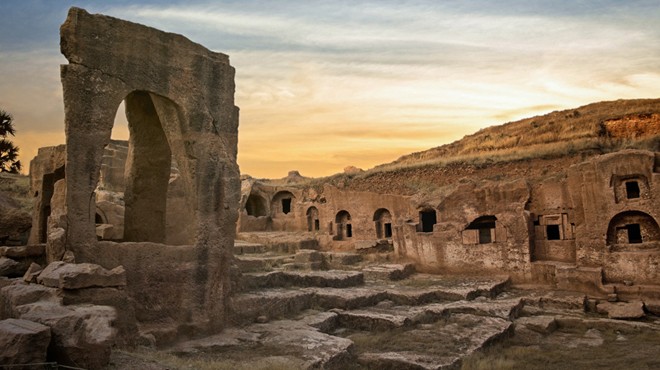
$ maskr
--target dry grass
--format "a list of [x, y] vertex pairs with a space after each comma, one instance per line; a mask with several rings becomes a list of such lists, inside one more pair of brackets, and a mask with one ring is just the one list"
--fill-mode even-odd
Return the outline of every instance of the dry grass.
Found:
[[163, 369], [178, 370], [188, 370], [192, 369], [199, 370], [290, 370], [301, 369], [305, 367], [304, 361], [290, 356], [273, 354], [269, 356], [258, 353], [246, 353], [242, 352], [227, 354], [202, 354], [180, 357], [166, 352], [147, 349], [141, 349], [132, 352], [120, 351], [114, 351], [112, 361], [106, 370], [136, 368], [159, 370]]
[[[640, 99], [636, 100], [621, 100], [591, 104], [574, 109], [553, 112], [548, 114], [486, 128], [452, 143], [424, 151], [403, 156], [391, 163], [380, 165], [368, 170], [357, 173], [340, 173], [322, 178], [303, 178], [292, 184], [287, 179], [263, 180], [275, 185], [287, 185], [312, 187], [318, 192], [322, 192], [324, 184], [330, 183], [341, 187], [354, 179], [364, 179], [376, 174], [433, 167], [444, 167], [454, 165], [468, 165], [482, 168], [493, 164], [538, 159], [551, 159], [580, 153], [587, 156], [613, 152], [624, 149], [641, 149], [655, 151], [660, 151], [660, 99]], [[423, 192], [436, 187], [436, 183], [412, 184], [414, 193]]]
[[30, 183], [29, 177], [23, 175], [0, 172], [0, 192], [6, 193], [9, 196], [20, 203], [22, 209], [30, 213], [32, 209], [32, 198], [30, 195]]
[[[558, 344], [551, 340], [542, 341], [539, 345], [533, 345], [515, 344], [508, 342], [497, 344], [464, 360], [462, 366], [462, 370], [538, 369], [553, 370], [563, 370], [568, 368], [583, 369], [660, 369], [660, 360], [657, 356], [657, 350], [660, 345], [660, 336], [653, 330], [625, 332], [608, 330], [602, 332], [604, 343], [599, 346], [579, 346], [572, 348]], [[561, 329], [556, 333], [570, 334], [579, 337], [585, 333], [585, 328], [568, 328]], [[617, 337], [621, 334], [627, 339], [618, 342]]]
[[587, 150], [594, 150], [604, 153], [629, 148], [660, 150], [660, 136], [658, 132], [659, 115], [654, 112], [660, 112], [660, 99], [646, 99], [644, 100], [624, 100], [591, 104], [576, 109], [557, 112], [486, 128], [453, 143], [428, 150], [404, 156], [391, 163], [378, 166], [356, 176], [368, 176], [375, 173], [430, 166], [444, 166], [454, 163], [462, 163], [476, 165], [486, 165], [491, 163], [561, 156]]
[[470, 165], [478, 167], [482, 167], [498, 163], [520, 161], [542, 158], [549, 159], [585, 152], [591, 152], [595, 154], [603, 154], [625, 149], [641, 149], [655, 151], [660, 150], [660, 136], [638, 140], [628, 139], [596, 138], [590, 138], [571, 141], [564, 141], [532, 145], [522, 148], [516, 147], [492, 151], [487, 154], [479, 153], [434, 158], [415, 162], [396, 162], [374, 168], [356, 176], [366, 178], [377, 173], [392, 172], [429, 167], [442, 167], [457, 164]]

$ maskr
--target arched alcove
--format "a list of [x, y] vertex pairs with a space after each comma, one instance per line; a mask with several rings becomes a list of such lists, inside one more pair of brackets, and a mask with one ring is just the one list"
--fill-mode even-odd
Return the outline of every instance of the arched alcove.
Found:
[[337, 214], [335, 218], [336, 230], [336, 235], [335, 240], [343, 240], [347, 238], [351, 238], [353, 233], [351, 221], [351, 216], [349, 212], [345, 210], [340, 210]]
[[271, 203], [271, 211], [273, 217], [290, 214], [293, 210], [293, 201], [295, 197], [291, 192], [287, 191], [278, 191], [273, 197]]
[[607, 245], [622, 244], [636, 244], [660, 240], [660, 229], [655, 219], [646, 213], [639, 211], [626, 211], [618, 214], [613, 217], [608, 225], [607, 240]]
[[265, 198], [255, 193], [251, 193], [248, 197], [245, 205], [245, 209], [248, 215], [256, 217], [268, 216], [268, 211], [267, 202]]
[[486, 244], [495, 242], [495, 234], [497, 218], [492, 215], [485, 215], [477, 218], [470, 223], [468, 225], [465, 230], [469, 232], [463, 232], [463, 239], [469, 238], [475, 242], [474, 244]]
[[312, 206], [307, 209], [306, 214], [308, 231], [316, 231], [320, 230], [319, 212], [317, 208], [313, 206]]
[[379, 239], [387, 238], [388, 239], [392, 237], [392, 218], [391, 214], [388, 209], [383, 208], [379, 208], [374, 214], [373, 220], [375, 223], [376, 237]]

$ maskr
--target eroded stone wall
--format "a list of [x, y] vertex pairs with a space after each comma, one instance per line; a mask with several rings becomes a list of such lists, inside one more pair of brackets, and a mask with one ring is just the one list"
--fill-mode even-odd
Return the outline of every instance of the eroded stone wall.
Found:
[[[202, 330], [222, 327], [229, 286], [229, 273], [240, 189], [238, 168], [236, 164], [238, 108], [234, 106], [234, 71], [226, 55], [210, 51], [182, 36], [102, 15], [92, 15], [81, 9], [72, 8], [61, 28], [61, 50], [70, 63], [61, 67], [65, 109], [66, 143], [65, 177], [66, 181], [64, 234], [60, 239], [67, 251], [74, 253], [77, 262], [90, 262], [107, 266], [124, 265], [127, 271], [127, 289], [134, 302], [138, 319], [145, 325], [155, 321], [170, 322], [176, 328], [195, 327]], [[110, 190], [124, 180], [124, 239], [132, 243], [97, 242], [96, 192], [100, 177], [114, 180]], [[125, 99], [130, 135], [123, 177], [119, 175], [121, 165], [106, 166], [106, 176], [101, 176], [115, 114], [118, 106]], [[167, 204], [173, 193], [178, 195], [176, 227], [167, 227]], [[163, 244], [171, 240], [183, 245], [175, 247]], [[172, 174], [172, 162], [176, 162], [177, 172]]]

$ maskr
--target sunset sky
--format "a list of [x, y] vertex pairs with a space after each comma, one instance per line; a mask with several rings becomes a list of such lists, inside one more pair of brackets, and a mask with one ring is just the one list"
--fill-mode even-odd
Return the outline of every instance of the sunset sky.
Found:
[[[625, 98], [660, 98], [660, 5], [658, 1], [485, 1], [248, 1], [100, 1], [0, 0], [0, 108], [13, 113], [22, 160], [26, 168], [38, 147], [64, 143], [63, 105], [58, 65], [67, 63], [59, 51], [59, 27], [71, 5], [181, 34], [209, 48], [229, 55], [236, 72], [236, 104], [241, 108], [238, 159], [242, 172], [257, 177], [281, 178], [294, 168], [306, 176], [322, 176], [340, 172], [349, 165], [365, 168], [394, 160], [401, 155], [448, 143], [487, 126], [598, 101]], [[115, 138], [127, 138], [123, 107], [118, 114]]]

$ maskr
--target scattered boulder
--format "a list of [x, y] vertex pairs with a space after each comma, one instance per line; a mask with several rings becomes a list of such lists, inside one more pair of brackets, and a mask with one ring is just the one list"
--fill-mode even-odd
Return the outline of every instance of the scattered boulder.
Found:
[[36, 283], [37, 277], [43, 270], [43, 267], [35, 263], [31, 263], [31, 264], [28, 269], [25, 273], [23, 277], [23, 280], [28, 283]]
[[0, 257], [0, 276], [14, 276], [20, 273], [20, 264], [12, 259], [4, 257]]
[[0, 257], [6, 257], [14, 259], [19, 259], [35, 257], [41, 257], [45, 252], [45, 246], [42, 244], [33, 244], [35, 245], [30, 245], [10, 247], [0, 247]]
[[12, 318], [0, 321], [0, 364], [7, 365], [14, 365], [36, 363], [42, 363], [46, 361], [47, 357], [47, 351], [51, 337], [50, 327], [31, 321]]
[[46, 286], [64, 289], [77, 289], [95, 287], [109, 287], [126, 286], [126, 273], [122, 265], [110, 270], [108, 270], [98, 265], [89, 263], [73, 264], [60, 261], [56, 261], [48, 265], [38, 277], [37, 281]]
[[0, 289], [0, 318], [18, 317], [16, 310], [19, 306], [36, 302], [41, 301], [59, 302], [56, 289], [37, 284], [14, 283]]
[[48, 236], [46, 246], [46, 250], [47, 260], [50, 262], [57, 261], [61, 260], [64, 254], [66, 249], [65, 245], [66, 231], [62, 228], [54, 228], [48, 231]]
[[83, 305], [79, 306], [63, 306], [58, 303], [48, 302], [37, 302], [16, 307], [21, 319], [38, 322], [51, 328], [52, 340], [49, 355], [56, 361], [62, 364], [91, 369], [99, 369], [108, 364], [116, 333], [113, 324], [116, 318], [116, 312], [114, 308], [106, 306]]

